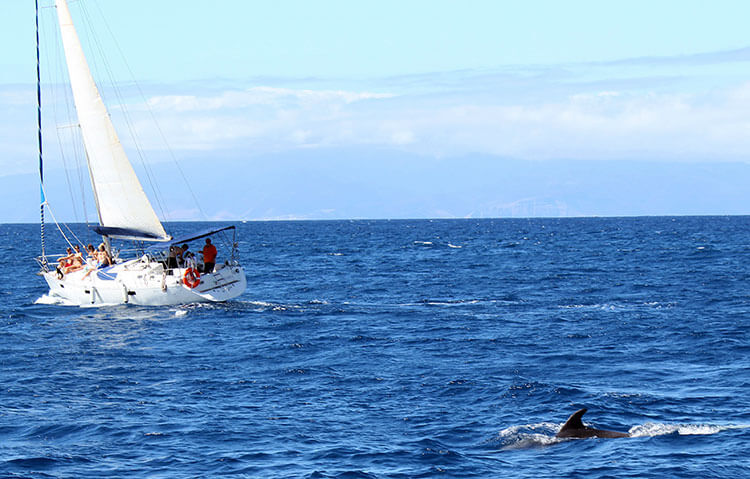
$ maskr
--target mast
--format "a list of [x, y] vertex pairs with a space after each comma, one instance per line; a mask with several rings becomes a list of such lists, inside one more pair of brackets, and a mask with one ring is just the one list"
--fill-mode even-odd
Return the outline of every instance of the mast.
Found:
[[41, 105], [41, 87], [40, 64], [39, 18], [39, 5], [38, 0], [35, 0], [36, 51], [36, 65], [37, 87], [37, 116], [38, 138], [38, 153], [39, 167], [40, 189], [40, 226], [41, 248], [41, 258], [42, 266], [46, 271], [47, 267], [47, 261], [45, 251], [45, 237], [44, 206], [46, 202], [44, 188], [43, 161], [42, 126]]

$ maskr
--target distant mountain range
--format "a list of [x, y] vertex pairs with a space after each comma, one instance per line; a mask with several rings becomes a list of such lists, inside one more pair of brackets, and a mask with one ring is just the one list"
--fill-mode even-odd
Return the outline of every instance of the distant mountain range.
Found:
[[[162, 207], [156, 210], [172, 221], [210, 219], [223, 220], [289, 219], [521, 217], [668, 215], [725, 215], [750, 214], [750, 164], [740, 163], [603, 160], [599, 161], [556, 160], [528, 161], [481, 155], [446, 158], [435, 158], [384, 150], [338, 150], [311, 149], [263, 156], [244, 156], [228, 152], [207, 152], [201, 157], [182, 158], [180, 167], [191, 186], [187, 188], [178, 169], [170, 162], [155, 163], [150, 168], [152, 177], [159, 186]], [[36, 174], [0, 177], [0, 222], [37, 222], [39, 215], [39, 190]], [[45, 173], [48, 194], [56, 217], [66, 221], [82, 221], [83, 210], [70, 208], [70, 197], [81, 199], [81, 188], [77, 185], [68, 186], [65, 178], [87, 177], [76, 172], [53, 170]], [[89, 193], [87, 211], [89, 221], [97, 218]], [[207, 217], [201, 215], [189, 190], [194, 193]], [[150, 181], [143, 180], [148, 193]]]

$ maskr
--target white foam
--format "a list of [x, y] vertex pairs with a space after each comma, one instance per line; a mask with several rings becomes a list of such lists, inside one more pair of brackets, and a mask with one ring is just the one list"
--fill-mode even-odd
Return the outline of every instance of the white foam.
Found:
[[459, 245], [454, 245], [450, 243], [448, 243], [448, 247], [453, 248], [459, 249], [463, 247]]
[[476, 304], [481, 301], [477, 299], [472, 300], [464, 300], [446, 301], [432, 300], [421, 303], [426, 305], [435, 306], [459, 306], [467, 304]]
[[509, 450], [525, 449], [543, 447], [560, 442], [561, 440], [555, 436], [555, 432], [560, 426], [559, 424], [546, 422], [542, 423], [512, 426], [502, 430], [498, 433], [497, 440], [502, 443], [502, 449]]
[[49, 294], [45, 294], [35, 300], [34, 304], [53, 305], [73, 306], [77, 306], [77, 304], [73, 302], [59, 297], [53, 296], [47, 295]]
[[684, 435], [709, 435], [718, 433], [725, 430], [736, 429], [742, 429], [750, 427], [747, 425], [722, 425], [700, 424], [672, 424], [650, 423], [630, 427], [629, 434], [633, 437], [650, 437], [673, 434]]
[[36, 304], [50, 305], [71, 306], [79, 307], [84, 308], [96, 308], [112, 306], [117, 306], [121, 303], [111, 303], [79, 304], [70, 300], [58, 297], [45, 294], [33, 302]]
[[82, 308], [93, 308], [110, 307], [119, 306], [123, 304], [121, 303], [95, 303], [93, 304], [84, 304], [78, 305]]
[[247, 303], [252, 305], [264, 307], [272, 307], [276, 306], [274, 304], [262, 301], [247, 301]]
[[179, 317], [186, 316], [188, 312], [189, 311], [182, 309], [180, 309], [175, 311], [175, 317]]
[[554, 436], [536, 433], [520, 433], [511, 443], [506, 443], [503, 447], [504, 450], [510, 450], [525, 449], [548, 446], [560, 442], [560, 439]]
[[655, 309], [670, 308], [674, 307], [674, 303], [651, 302], [646, 302], [642, 303], [637, 303], [631, 304], [625, 303], [577, 304], [559, 305], [559, 309], [582, 309], [606, 311], [628, 311], [637, 310], [643, 308], [653, 308]]
[[34, 304], [43, 304], [47, 305], [58, 304], [62, 301], [58, 298], [55, 298], [50, 296], [46, 294], [45, 294], [40, 297], [34, 301]]

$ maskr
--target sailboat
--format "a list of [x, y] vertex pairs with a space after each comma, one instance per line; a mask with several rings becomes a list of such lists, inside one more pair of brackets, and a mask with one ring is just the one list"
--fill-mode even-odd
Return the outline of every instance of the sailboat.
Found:
[[[99, 222], [93, 229], [103, 239], [100, 248], [86, 264], [75, 268], [55, 266], [54, 257], [46, 256], [44, 244], [44, 226], [45, 196], [42, 155], [41, 100], [39, 66], [39, 10], [37, 1], [37, 79], [40, 179], [42, 197], [41, 208], [42, 255], [38, 259], [41, 269], [40, 274], [49, 286], [48, 296], [63, 303], [78, 305], [106, 305], [111, 304], [166, 305], [211, 301], [225, 301], [240, 296], [246, 290], [246, 275], [237, 258], [237, 243], [233, 237], [227, 260], [214, 264], [213, 258], [206, 257], [202, 265], [195, 257], [179, 258], [174, 249], [191, 241], [212, 237], [218, 233], [235, 229], [234, 225], [202, 231], [179, 238], [170, 237], [157, 216], [122, 146], [90, 70], [70, 14], [66, 0], [55, 0], [62, 41], [73, 98], [84, 146]], [[120, 257], [122, 252], [113, 251], [112, 240], [129, 240], [138, 245], [132, 257]], [[147, 249], [143, 242], [155, 242]]]

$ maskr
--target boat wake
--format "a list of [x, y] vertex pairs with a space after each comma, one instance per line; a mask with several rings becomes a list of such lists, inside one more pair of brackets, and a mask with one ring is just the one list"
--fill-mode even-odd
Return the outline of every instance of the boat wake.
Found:
[[82, 308], [98, 308], [105, 307], [120, 306], [122, 303], [108, 302], [92, 304], [80, 304], [77, 302], [64, 298], [47, 294], [46, 293], [33, 302], [34, 304], [47, 305], [68, 306], [72, 306]]
[[78, 306], [78, 304], [72, 301], [66, 300], [66, 299], [45, 294], [35, 300], [33, 304], [48, 305], [76, 306]]

